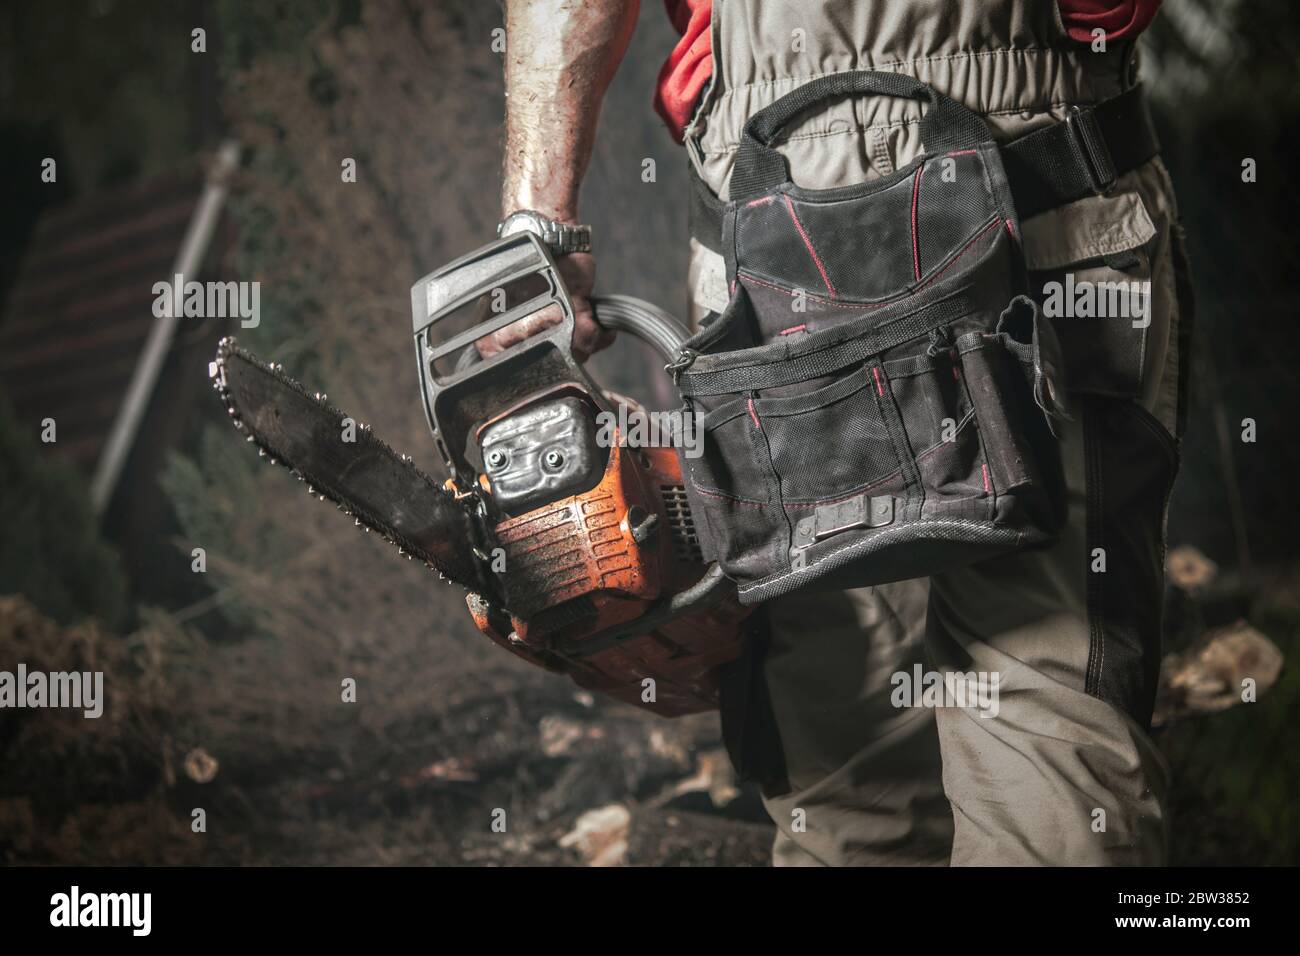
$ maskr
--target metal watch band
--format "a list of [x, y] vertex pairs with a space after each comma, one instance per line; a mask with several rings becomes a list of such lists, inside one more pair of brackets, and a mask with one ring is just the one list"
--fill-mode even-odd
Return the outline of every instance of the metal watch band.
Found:
[[532, 210], [520, 210], [510, 214], [498, 225], [497, 234], [501, 237], [523, 231], [528, 231], [538, 235], [554, 254], [561, 255], [579, 252], [589, 252], [591, 248], [591, 226], [562, 223]]
[[550, 221], [546, 224], [555, 228], [544, 240], [554, 251], [564, 254], [578, 252], [589, 252], [591, 247], [591, 231], [589, 226], [581, 225], [572, 225]]

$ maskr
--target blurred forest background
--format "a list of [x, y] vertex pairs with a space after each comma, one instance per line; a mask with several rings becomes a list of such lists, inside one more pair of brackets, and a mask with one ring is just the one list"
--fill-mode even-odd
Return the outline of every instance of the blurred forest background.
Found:
[[[753, 794], [730, 779], [714, 717], [665, 722], [584, 694], [499, 652], [470, 627], [460, 590], [437, 582], [249, 454], [213, 398], [186, 408], [184, 433], [141, 488], [164, 505], [167, 533], [142, 557], [109, 513], [101, 525], [89, 507], [85, 476], [40, 454], [38, 421], [15, 417], [0, 382], [0, 596], [0, 667], [103, 668], [111, 697], [105, 718], [88, 722], [59, 711], [0, 713], [0, 861], [11, 863], [576, 863], [596, 857], [654, 864], [764, 863], [772, 833]], [[437, 474], [410, 359], [408, 291], [414, 279], [489, 239], [497, 217], [503, 90], [493, 32], [503, 21], [496, 3], [423, 0], [286, 0], [165, 3], [76, 0], [50, 5], [9, 4], [0, 27], [1, 298], [15, 281], [35, 226], [44, 211], [206, 160], [227, 136], [244, 149], [229, 208], [235, 239], [223, 252], [229, 275], [261, 282], [261, 325], [238, 336]], [[1191, 418], [1170, 520], [1170, 543], [1206, 555], [1170, 594], [1170, 652], [1190, 649], [1208, 632], [1244, 619], [1293, 658], [1300, 656], [1294, 477], [1300, 469], [1292, 425], [1300, 384], [1294, 365], [1297, 186], [1300, 20], [1288, 0], [1168, 0], [1148, 39], [1144, 67], [1190, 240], [1198, 307]], [[1174, 863], [1300, 863], [1300, 750], [1288, 742], [1300, 693], [1294, 667], [1257, 704], [1170, 723], [1157, 736], [1175, 771], [1171, 826]], [[601, 247], [599, 287], [685, 311], [686, 161], [650, 109], [652, 84], [674, 38], [660, 4], [646, 0], [635, 41], [610, 93], [583, 204]], [[629, 395], [652, 396], [651, 362], [625, 342], [597, 359], [596, 378]], [[33, 172], [47, 155], [59, 159], [59, 183], [40, 187]], [[358, 704], [340, 704], [341, 678], [357, 679]], [[507, 810], [507, 834], [490, 832], [493, 809]], [[357, 182], [340, 182], [342, 159], [356, 159]], [[1245, 157], [1258, 161], [1258, 182], [1241, 182]], [[206, 30], [206, 53], [191, 53], [191, 30]], [[191, 573], [193, 548], [206, 549], [206, 573]], [[191, 832], [194, 807], [206, 810], [207, 832]], [[1246, 417], [1257, 421], [1257, 442], [1239, 440]], [[656, 182], [641, 181], [643, 159], [656, 159]], [[206, 381], [206, 354], [184, 371]]]

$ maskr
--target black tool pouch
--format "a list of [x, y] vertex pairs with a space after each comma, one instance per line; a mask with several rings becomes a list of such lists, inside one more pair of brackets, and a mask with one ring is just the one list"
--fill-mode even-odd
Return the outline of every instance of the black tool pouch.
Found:
[[[1027, 295], [1017, 220], [998, 148], [980, 117], [929, 87], [901, 74], [856, 72], [811, 81], [750, 119], [737, 157], [722, 236], [731, 296], [726, 310], [689, 341], [672, 370], [686, 405], [704, 434], [698, 456], [684, 455], [692, 504], [706, 548], [738, 586], [742, 602], [754, 603], [808, 586], [862, 586], [926, 575], [1053, 539], [1063, 520], [1064, 494], [1052, 422], [1063, 390], [1053, 331]], [[841, 188], [809, 191], [794, 184], [782, 156], [769, 146], [786, 122], [825, 99], [852, 93], [912, 97], [927, 104], [920, 131], [926, 153], [891, 176]]]

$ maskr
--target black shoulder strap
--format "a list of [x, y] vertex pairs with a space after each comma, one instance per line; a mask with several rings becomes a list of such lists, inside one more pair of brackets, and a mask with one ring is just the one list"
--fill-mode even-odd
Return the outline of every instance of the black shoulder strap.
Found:
[[970, 147], [993, 138], [980, 115], [906, 74], [871, 71], [852, 71], [824, 76], [800, 86], [752, 116], [745, 125], [730, 184], [730, 193], [733, 200], [758, 197], [790, 179], [786, 159], [771, 146], [778, 133], [795, 117], [832, 98], [853, 95], [878, 95], [919, 100], [928, 106], [921, 120], [920, 135], [926, 150], [934, 153]]

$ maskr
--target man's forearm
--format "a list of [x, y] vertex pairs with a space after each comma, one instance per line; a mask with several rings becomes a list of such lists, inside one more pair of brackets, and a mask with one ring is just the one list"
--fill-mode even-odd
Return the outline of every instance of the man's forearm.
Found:
[[640, 0], [506, 0], [506, 143], [502, 200], [503, 214], [519, 209], [533, 209], [556, 219], [577, 221], [579, 189], [591, 155], [602, 98], [628, 45], [635, 24]]

